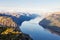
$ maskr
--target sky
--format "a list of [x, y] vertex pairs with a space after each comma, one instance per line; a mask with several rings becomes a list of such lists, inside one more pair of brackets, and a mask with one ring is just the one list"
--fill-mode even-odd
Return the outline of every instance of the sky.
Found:
[[60, 11], [60, 0], [0, 0], [0, 11], [13, 11], [26, 12], [33, 12], [41, 14], [39, 13], [44, 12], [42, 13], [46, 12], [59, 11]]
[[[0, 0], [0, 10], [2, 12], [8, 11], [8, 12], [16, 12], [17, 11], [17, 12], [29, 12], [29, 13], [36, 13], [36, 14], [43, 15], [42, 17], [45, 17], [46, 15], [48, 15], [48, 13], [47, 12], [56, 12], [56, 11], [60, 11], [60, 0]], [[37, 21], [37, 24], [41, 20], [41, 18], [37, 18], [37, 19], [36, 18], [34, 22], [36, 22]], [[51, 14], [49, 13], [49, 14]], [[33, 21], [31, 20], [33, 22]], [[37, 21], [38, 20], [38, 21]]]

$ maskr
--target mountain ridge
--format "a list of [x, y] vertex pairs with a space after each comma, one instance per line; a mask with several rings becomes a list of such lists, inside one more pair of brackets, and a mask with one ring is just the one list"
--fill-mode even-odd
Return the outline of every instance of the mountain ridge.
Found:
[[0, 40], [32, 40], [32, 39], [29, 35], [22, 32], [20, 28], [20, 27], [24, 21], [29, 21], [33, 19], [34, 19], [40, 15], [32, 14], [27, 14], [23, 13], [21, 14], [15, 13], [11, 13], [11, 14], [4, 12], [6, 13], [2, 12], [4, 13], [0, 13]]
[[[52, 32], [56, 33], [60, 35], [60, 12], [55, 12], [46, 17], [42, 20], [39, 22], [39, 26], [40, 24], [43, 28], [51, 30], [53, 31]], [[51, 32], [51, 31], [50, 31], [50, 32]]]

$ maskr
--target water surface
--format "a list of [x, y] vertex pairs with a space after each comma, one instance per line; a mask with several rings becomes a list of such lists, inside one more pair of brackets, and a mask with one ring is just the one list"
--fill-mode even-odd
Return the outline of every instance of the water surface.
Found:
[[60, 40], [60, 36], [56, 34], [49, 32], [51, 31], [46, 30], [43, 28], [41, 28], [43, 27], [38, 24], [36, 24], [28, 22], [24, 22], [20, 28], [21, 28], [22, 32], [23, 32], [30, 35], [33, 39], [34, 40]]

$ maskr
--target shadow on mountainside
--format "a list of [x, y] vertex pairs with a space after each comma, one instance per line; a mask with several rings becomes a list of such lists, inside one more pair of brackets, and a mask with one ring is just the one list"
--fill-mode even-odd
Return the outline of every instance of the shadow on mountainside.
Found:
[[[5, 14], [0, 14], [0, 16], [4, 16], [9, 17], [18, 25], [16, 28], [9, 27], [11, 28], [7, 27], [0, 27], [0, 40], [32, 40], [32, 39], [29, 35], [22, 32], [20, 28], [20, 27], [24, 21], [29, 21], [36, 18], [37, 17], [39, 16], [35, 14], [27, 14], [29, 15], [25, 14], [21, 15], [17, 18], [16, 16]], [[14, 29], [14, 30], [13, 31], [13, 29]], [[1, 35], [1, 33], [2, 33], [2, 34]]]

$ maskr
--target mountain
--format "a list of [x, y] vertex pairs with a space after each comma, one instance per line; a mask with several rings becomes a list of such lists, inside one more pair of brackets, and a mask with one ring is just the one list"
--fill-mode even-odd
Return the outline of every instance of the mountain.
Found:
[[49, 30], [49, 31], [60, 35], [60, 12], [55, 12], [46, 17], [42, 20], [39, 22], [39, 26], [40, 25], [44, 28]]
[[0, 25], [3, 26], [3, 25], [6, 26], [11, 27], [9, 26], [13, 27], [17, 27], [17, 24], [9, 17], [4, 16], [0, 16]]
[[8, 13], [10, 12], [4, 13], [5, 12], [1, 13], [0, 12], [0, 16], [6, 16], [12, 18], [15, 23], [19, 26], [21, 26], [21, 24], [25, 21], [29, 21], [33, 19], [34, 19], [40, 15], [34, 14], [24, 13], [20, 12], [14, 13]]
[[13, 13], [5, 12], [7, 13], [3, 12], [0, 12], [0, 40], [32, 40], [32, 39], [29, 35], [22, 32], [20, 28], [20, 27], [24, 21], [29, 21], [36, 18], [37, 17], [39, 16], [35, 14], [30, 14], [22, 13], [18, 12], [20, 13]]
[[[20, 12], [14, 13], [5, 12], [1, 12], [0, 15], [0, 16], [4, 16], [9, 17], [17, 24], [17, 26], [21, 26], [24, 21], [29, 21], [33, 19], [34, 19], [40, 15], [34, 14], [24, 13]], [[18, 27], [16, 28], [18, 29], [20, 28]], [[21, 30], [19, 30], [19, 31], [20, 31]]]

